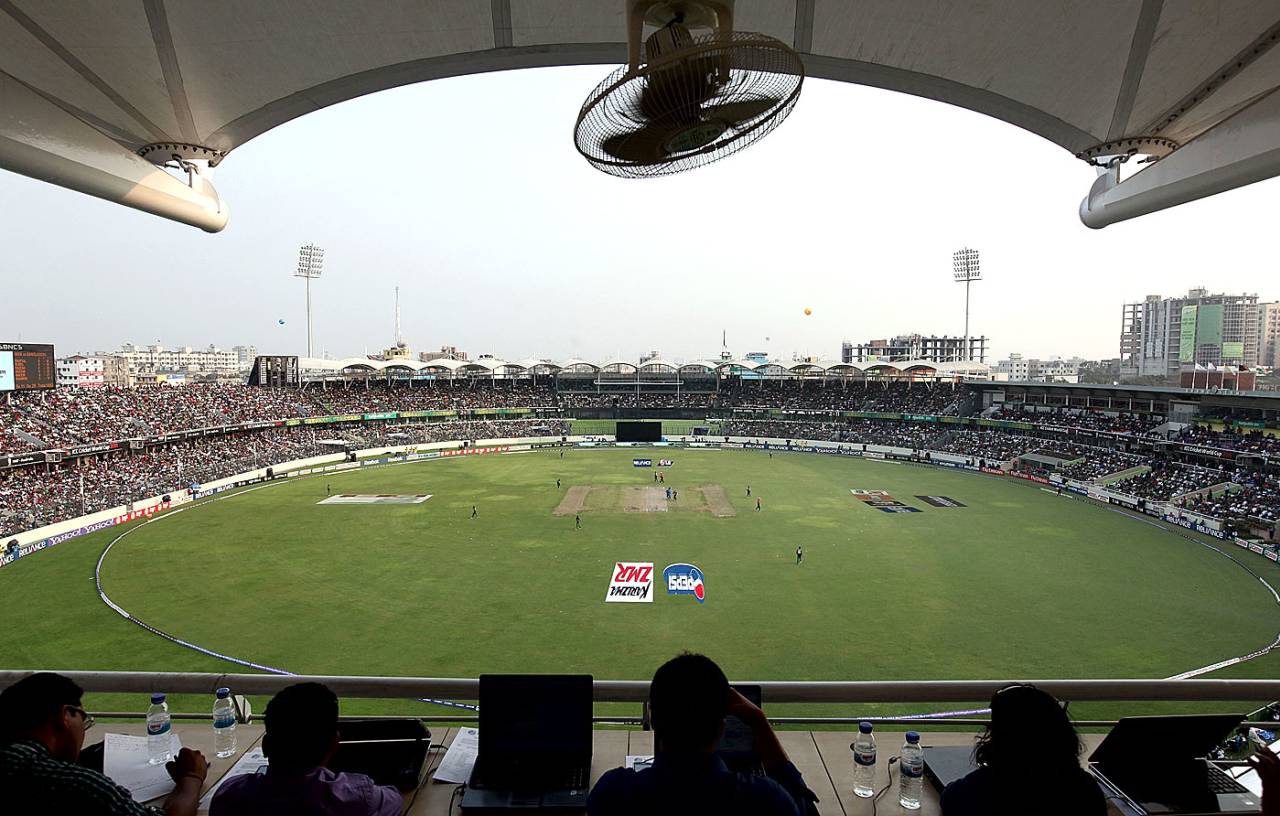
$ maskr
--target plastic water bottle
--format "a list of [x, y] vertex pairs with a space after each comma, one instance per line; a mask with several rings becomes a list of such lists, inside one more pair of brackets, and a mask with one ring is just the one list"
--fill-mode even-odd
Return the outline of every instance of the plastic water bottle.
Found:
[[166, 694], [156, 693], [151, 695], [151, 704], [147, 711], [148, 762], [153, 765], [162, 764], [172, 759], [172, 749], [171, 718], [166, 702]]
[[924, 750], [919, 744], [918, 732], [908, 731], [900, 756], [900, 788], [899, 803], [904, 809], [915, 810], [921, 808], [922, 780], [924, 769]]
[[236, 722], [234, 709], [230, 697], [230, 690], [226, 687], [217, 689], [215, 702], [213, 707], [214, 751], [217, 758], [225, 758], [233, 755], [236, 751]]
[[851, 746], [855, 764], [853, 782], [853, 791], [856, 796], [866, 798], [874, 797], [875, 771], [877, 756], [875, 739], [872, 733], [873, 727], [871, 723], [863, 721], [859, 725], [859, 735]]

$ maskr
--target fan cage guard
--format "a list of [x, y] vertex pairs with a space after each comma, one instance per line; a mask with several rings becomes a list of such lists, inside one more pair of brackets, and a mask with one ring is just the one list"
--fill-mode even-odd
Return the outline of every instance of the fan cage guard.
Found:
[[[624, 65], [609, 75], [590, 93], [579, 114], [574, 135], [576, 147], [586, 160], [603, 172], [625, 178], [655, 177], [687, 171], [730, 156], [765, 136], [785, 120], [799, 98], [805, 70], [798, 54], [780, 41], [766, 35], [749, 32], [735, 32], [726, 36], [715, 33], [699, 36], [688, 47], [669, 57], [645, 64], [633, 73]], [[641, 98], [651, 77], [692, 61], [703, 61], [717, 73], [727, 69], [727, 81], [719, 82], [715, 94], [703, 103], [713, 105], [777, 98], [778, 103], [766, 111], [725, 130], [719, 137], [697, 149], [647, 161], [624, 161], [610, 154], [602, 148], [607, 139], [642, 128], [653, 121], [641, 112]], [[680, 98], [680, 89], [665, 94], [672, 106], [698, 104], [692, 93]]]

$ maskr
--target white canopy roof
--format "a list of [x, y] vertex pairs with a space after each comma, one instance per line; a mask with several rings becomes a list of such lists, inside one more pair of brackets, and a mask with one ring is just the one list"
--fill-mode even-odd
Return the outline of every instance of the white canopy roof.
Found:
[[[224, 228], [229, 210], [200, 172], [182, 182], [152, 164], [193, 159], [192, 172], [213, 164], [255, 136], [305, 113], [373, 91], [441, 77], [525, 67], [626, 61], [623, 0], [434, 0], [430, 2], [328, 1], [225, 3], [196, 0], [9, 0], [0, 3], [0, 167], [214, 231]], [[982, 3], [941, 3], [936, 0], [736, 0], [736, 27], [772, 35], [800, 51], [809, 75], [901, 91], [969, 108], [1027, 129], [1086, 159], [1128, 153], [1172, 154], [1120, 184], [1115, 171], [1101, 177], [1080, 209], [1087, 225], [1101, 226], [1280, 174], [1280, 0], [1228, 0], [1196, 3], [1170, 0], [1078, 0], [1068, 3], [992, 0]], [[868, 131], [882, 127], [888, 142], [891, 123], [867, 122]]]

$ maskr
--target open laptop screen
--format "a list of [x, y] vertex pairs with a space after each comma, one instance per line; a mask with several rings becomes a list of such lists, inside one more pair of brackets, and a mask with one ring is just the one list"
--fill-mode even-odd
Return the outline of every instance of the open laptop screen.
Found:
[[1089, 758], [1089, 761], [1108, 768], [1166, 767], [1170, 764], [1204, 757], [1227, 737], [1244, 719], [1243, 715], [1225, 714], [1221, 715], [1179, 715], [1128, 717], [1120, 720]]
[[481, 675], [480, 680], [479, 705], [479, 754], [486, 762], [497, 757], [518, 757], [528, 764], [552, 758], [590, 756], [592, 743], [592, 714], [593, 688], [591, 675]]

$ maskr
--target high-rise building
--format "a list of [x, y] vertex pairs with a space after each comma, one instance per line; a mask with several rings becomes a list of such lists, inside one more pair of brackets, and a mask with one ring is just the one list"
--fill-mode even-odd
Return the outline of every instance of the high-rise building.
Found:
[[1280, 301], [1258, 304], [1259, 345], [1258, 365], [1275, 368], [1280, 367]]
[[57, 387], [97, 388], [110, 387], [123, 388], [131, 385], [128, 362], [122, 357], [106, 355], [75, 355], [56, 360]]
[[1259, 325], [1257, 296], [1253, 294], [1230, 295], [1209, 293], [1205, 288], [1191, 289], [1185, 297], [1165, 298], [1158, 295], [1147, 296], [1143, 302], [1124, 304], [1120, 345], [1122, 377], [1147, 376], [1176, 376], [1183, 366], [1206, 365], [1231, 365], [1251, 368], [1259, 363]]
[[995, 369], [996, 373], [1006, 375], [1008, 380], [1012, 382], [1022, 381], [1043, 382], [1078, 382], [1082, 368], [1088, 362], [1077, 356], [1069, 359], [1051, 358], [1046, 360], [1031, 358], [1024, 358], [1023, 355], [1014, 353], [1008, 359], [999, 361]]
[[240, 369], [244, 370], [251, 369], [258, 355], [256, 346], [250, 345], [238, 345], [233, 347], [232, 351], [236, 353], [237, 365]]
[[195, 373], [236, 374], [240, 369], [237, 351], [221, 349], [212, 345], [203, 350], [194, 350], [190, 347], [166, 348], [158, 344], [141, 348], [132, 344], [125, 344], [122, 349], [112, 355], [126, 358], [131, 374], [154, 374], [174, 372]]
[[933, 363], [971, 361], [984, 362], [987, 354], [988, 340], [986, 336], [968, 338], [968, 349], [964, 337], [912, 335], [897, 336], [886, 340], [871, 340], [863, 344], [842, 343], [841, 361], [848, 364], [921, 360]]

